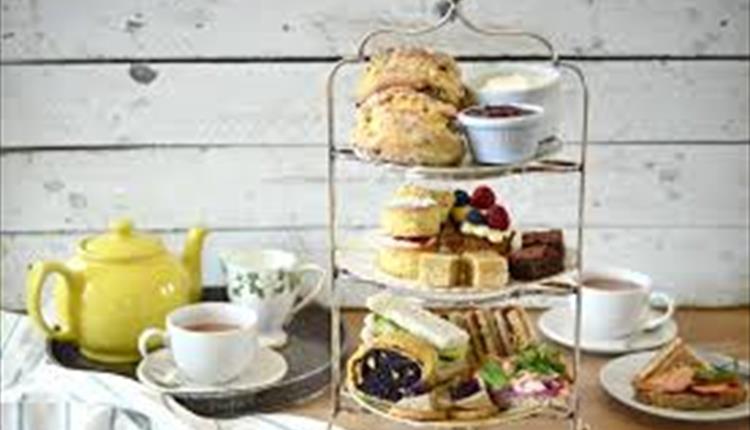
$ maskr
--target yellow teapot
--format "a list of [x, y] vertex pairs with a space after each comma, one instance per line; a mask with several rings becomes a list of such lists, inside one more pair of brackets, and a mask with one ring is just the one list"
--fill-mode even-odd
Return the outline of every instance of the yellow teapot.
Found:
[[[138, 362], [137, 340], [142, 331], [149, 327], [163, 327], [166, 315], [174, 309], [199, 300], [201, 292], [201, 254], [206, 231], [200, 228], [190, 229], [182, 258], [171, 255], [158, 237], [135, 232], [131, 220], [123, 219], [112, 223], [107, 233], [83, 239], [79, 244], [76, 255], [66, 263], [50, 261], [33, 264], [27, 277], [27, 306], [31, 319], [49, 338], [76, 343], [84, 356], [96, 361], [112, 363]], [[42, 312], [41, 294], [46, 278], [51, 274], [61, 275], [54, 288], [54, 298], [60, 327], [53, 328], [45, 322]]]

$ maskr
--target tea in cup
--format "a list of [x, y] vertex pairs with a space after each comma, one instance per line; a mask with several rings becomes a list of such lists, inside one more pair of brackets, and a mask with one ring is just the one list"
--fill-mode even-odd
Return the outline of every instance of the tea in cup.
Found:
[[205, 302], [179, 308], [171, 312], [166, 319], [166, 331], [156, 328], [149, 328], [142, 332], [138, 340], [138, 348], [141, 355], [145, 357], [148, 353], [148, 343], [153, 338], [159, 338], [171, 352], [176, 365], [185, 376], [194, 381], [209, 384], [216, 384], [229, 381], [239, 376], [253, 360], [258, 349], [257, 316], [251, 309], [229, 303], [218, 303]]
[[[234, 251], [226, 252], [221, 255], [222, 264], [227, 280], [228, 296], [231, 301], [248, 307], [258, 314], [258, 327], [261, 345], [275, 347], [283, 346], [288, 339], [284, 327], [298, 311], [305, 307], [320, 292], [325, 276], [325, 271], [317, 265], [310, 263], [302, 263], [294, 253], [278, 250], [256, 250], [252, 251]], [[317, 275], [312, 287], [304, 287], [305, 273], [312, 273]]]
[[[671, 319], [675, 308], [674, 300], [666, 294], [653, 291], [653, 280], [647, 275], [627, 269], [611, 268], [603, 268], [594, 270], [587, 270], [580, 276], [582, 309], [582, 320], [581, 333], [583, 338], [593, 340], [615, 339], [625, 337], [640, 331], [655, 329]], [[651, 305], [659, 302], [667, 308], [657, 317], [652, 316]], [[575, 311], [575, 296], [571, 296], [570, 308]]]

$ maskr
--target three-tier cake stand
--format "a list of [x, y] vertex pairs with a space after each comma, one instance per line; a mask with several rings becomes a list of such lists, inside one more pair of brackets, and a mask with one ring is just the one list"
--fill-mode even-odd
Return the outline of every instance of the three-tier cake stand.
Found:
[[[354, 281], [374, 284], [381, 288], [388, 288], [388, 285], [359, 277], [347, 268], [337, 236], [337, 161], [342, 159], [369, 162], [358, 158], [348, 145], [337, 145], [335, 124], [336, 114], [334, 109], [336, 84], [340, 71], [346, 67], [368, 62], [367, 46], [377, 37], [387, 35], [402, 37], [420, 36], [436, 32], [450, 24], [458, 23], [471, 32], [487, 37], [514, 37], [530, 39], [543, 47], [548, 55], [545, 59], [554, 68], [571, 72], [579, 82], [582, 104], [579, 158], [574, 161], [558, 159], [551, 155], [543, 156], [521, 163], [510, 165], [472, 165], [449, 168], [427, 168], [386, 165], [382, 168], [401, 170], [406, 176], [449, 181], [465, 181], [531, 173], [570, 173], [579, 175], [574, 272], [581, 273], [584, 246], [583, 237], [585, 221], [586, 165], [588, 141], [588, 89], [583, 71], [576, 65], [560, 59], [552, 43], [542, 35], [514, 28], [483, 28], [475, 24], [463, 13], [458, 0], [446, 0], [441, 16], [434, 24], [421, 28], [404, 29], [386, 28], [373, 30], [362, 38], [355, 56], [343, 58], [334, 65], [329, 74], [326, 84], [326, 127], [328, 150], [328, 222], [329, 272], [328, 289], [331, 302], [331, 358], [332, 362], [331, 389], [332, 409], [329, 424], [329, 429], [341, 410], [342, 391], [342, 358], [341, 301], [337, 286], [343, 281]], [[581, 318], [581, 297], [575, 275], [563, 292], [574, 297], [574, 345], [572, 357], [575, 379], [570, 397], [564, 411], [558, 411], [556, 415], [567, 419], [572, 429], [584, 428], [580, 416], [581, 407], [580, 384], [581, 352], [580, 348]], [[458, 306], [501, 304], [528, 294], [560, 294], [560, 287], [552, 289], [536, 288], [516, 288], [476, 299], [466, 298], [448, 303]], [[431, 301], [427, 296], [427, 305], [446, 305], [440, 296]], [[447, 426], [466, 427], [459, 423], [446, 423]]]

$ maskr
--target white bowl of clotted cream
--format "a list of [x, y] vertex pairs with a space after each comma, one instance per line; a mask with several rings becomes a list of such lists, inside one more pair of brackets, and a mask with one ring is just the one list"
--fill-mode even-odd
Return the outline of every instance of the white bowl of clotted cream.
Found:
[[476, 91], [478, 103], [482, 105], [525, 104], [535, 105], [543, 108], [544, 114], [540, 125], [542, 141], [559, 135], [561, 115], [561, 74], [555, 67], [544, 65], [518, 64], [503, 64], [495, 68], [480, 81]]

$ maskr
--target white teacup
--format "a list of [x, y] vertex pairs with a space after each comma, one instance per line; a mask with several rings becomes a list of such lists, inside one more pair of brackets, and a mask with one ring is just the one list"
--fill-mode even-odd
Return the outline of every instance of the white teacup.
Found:
[[[647, 275], [627, 269], [615, 268], [585, 270], [581, 277], [582, 322], [581, 333], [583, 338], [593, 340], [615, 339], [625, 337], [639, 331], [655, 329], [671, 319], [675, 310], [674, 300], [664, 293], [652, 291], [654, 281]], [[660, 301], [667, 309], [657, 317], [653, 317], [650, 307]], [[571, 296], [570, 307], [575, 310], [575, 296]]]
[[253, 360], [258, 347], [257, 314], [250, 309], [229, 303], [205, 302], [178, 308], [168, 315], [166, 321], [166, 331], [156, 328], [149, 328], [142, 332], [138, 341], [138, 348], [142, 356], [148, 355], [148, 343], [151, 338], [158, 337], [170, 349], [177, 367], [190, 379], [197, 382], [215, 384], [229, 381], [239, 376]]
[[[236, 251], [226, 252], [221, 255], [222, 264], [226, 276], [229, 299], [233, 302], [242, 304], [254, 310], [258, 316], [260, 341], [261, 345], [273, 347], [283, 346], [287, 340], [287, 335], [284, 330], [284, 325], [288, 323], [295, 314], [304, 307], [320, 292], [325, 276], [325, 271], [317, 265], [309, 263], [302, 264], [295, 254], [279, 250], [257, 250], [253, 251]], [[316, 273], [318, 277], [312, 288], [303, 288], [304, 273]]]

